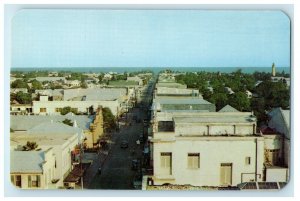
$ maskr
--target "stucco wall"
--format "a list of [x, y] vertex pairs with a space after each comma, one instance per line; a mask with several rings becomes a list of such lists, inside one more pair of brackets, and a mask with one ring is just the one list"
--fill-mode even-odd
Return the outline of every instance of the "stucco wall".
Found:
[[[189, 184], [199, 186], [220, 186], [220, 167], [221, 163], [232, 163], [232, 185], [236, 185], [242, 182], [250, 181], [251, 179], [255, 179], [256, 144], [255, 137], [247, 137], [247, 139], [238, 140], [230, 137], [226, 140], [214, 140], [212, 136], [210, 140], [205, 139], [205, 140], [196, 139], [192, 140], [178, 140], [171, 142], [154, 142], [153, 154], [154, 160], [154, 178], [161, 178], [159, 179], [154, 179], [155, 185], [160, 185], [164, 183], [183, 184]], [[160, 152], [172, 152], [172, 174], [173, 180], [166, 176], [164, 181], [164, 175], [160, 167]], [[257, 151], [257, 168], [259, 176], [257, 176], [258, 181], [262, 181], [263, 160], [264, 154], [263, 150], [264, 146], [263, 138], [258, 138]], [[187, 164], [187, 159], [188, 153], [200, 153], [200, 169], [188, 169]], [[251, 165], [246, 165], [245, 158], [247, 157], [251, 157]], [[242, 173], [252, 173], [245, 175], [243, 177]]]
[[288, 175], [288, 169], [286, 168], [267, 168], [266, 171], [266, 181], [269, 182], [287, 182], [288, 180], [287, 181]]
[[[34, 115], [35, 114], [59, 114], [54, 110], [57, 108], [61, 108], [65, 107], [78, 108], [78, 112], [87, 112], [87, 109], [91, 106], [95, 107], [93, 108], [98, 108], [98, 106], [107, 107], [111, 110], [114, 115], [117, 115], [120, 110], [120, 105], [118, 100], [114, 100], [116, 101], [43, 101], [33, 101], [33, 106], [32, 106]], [[40, 113], [40, 108], [45, 108], [48, 110], [44, 113]]]
[[[208, 131], [210, 136], [211, 135], [215, 135], [230, 134], [234, 134], [234, 124], [235, 126], [235, 134], [238, 135], [252, 135], [253, 133], [253, 126], [250, 122], [248, 125], [241, 125], [232, 123], [231, 125], [229, 124], [214, 124], [206, 123], [208, 124], [197, 123], [191, 124], [188, 123], [184, 124], [175, 124], [175, 129], [176, 135], [182, 134], [197, 135], [208, 135]], [[209, 126], [209, 132], [207, 127], [207, 126]]]

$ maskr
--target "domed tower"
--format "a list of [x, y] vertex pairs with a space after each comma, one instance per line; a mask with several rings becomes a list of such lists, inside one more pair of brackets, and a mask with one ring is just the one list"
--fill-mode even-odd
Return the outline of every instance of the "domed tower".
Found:
[[276, 75], [276, 68], [274, 62], [272, 65], [272, 76], [275, 77]]

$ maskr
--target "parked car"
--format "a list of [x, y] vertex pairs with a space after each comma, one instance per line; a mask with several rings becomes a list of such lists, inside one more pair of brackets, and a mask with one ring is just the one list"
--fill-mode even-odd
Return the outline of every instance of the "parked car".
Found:
[[141, 189], [142, 187], [142, 174], [140, 173], [136, 173], [135, 175], [132, 183], [134, 188], [137, 189]]
[[132, 159], [131, 169], [134, 170], [138, 170], [140, 166], [140, 161], [138, 159], [134, 159], [133, 161]]
[[141, 134], [139, 137], [140, 144], [141, 143], [143, 143], [144, 139], [143, 135]]
[[121, 142], [121, 143], [120, 147], [123, 148], [128, 148], [128, 141], [124, 140]]

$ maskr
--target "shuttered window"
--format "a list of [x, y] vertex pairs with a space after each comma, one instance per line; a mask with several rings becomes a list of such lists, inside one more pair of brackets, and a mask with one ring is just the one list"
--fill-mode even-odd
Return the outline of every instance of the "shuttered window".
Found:
[[16, 186], [21, 187], [22, 185], [21, 179], [21, 175], [15, 175], [15, 179], [16, 181], [15, 182]]
[[191, 169], [196, 169], [200, 168], [200, 154], [198, 153], [189, 153], [188, 156], [188, 168]]
[[28, 187], [40, 187], [40, 175], [29, 175], [28, 178]]
[[11, 180], [12, 184], [13, 184], [18, 187], [21, 187], [21, 175], [11, 175]]

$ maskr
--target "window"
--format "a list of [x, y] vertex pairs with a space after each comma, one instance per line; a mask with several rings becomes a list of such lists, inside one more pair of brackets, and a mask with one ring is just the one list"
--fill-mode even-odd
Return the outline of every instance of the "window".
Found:
[[28, 178], [28, 187], [40, 187], [40, 176], [38, 175], [29, 175]]
[[200, 154], [198, 153], [189, 153], [188, 156], [188, 168], [191, 169], [196, 169], [200, 168]]
[[62, 110], [62, 108], [55, 108], [55, 112], [61, 112]]
[[21, 187], [21, 175], [11, 175], [11, 181], [13, 184], [14, 185], [18, 187]]
[[21, 187], [21, 175], [15, 175], [15, 185], [19, 187]]
[[246, 157], [245, 159], [245, 163], [246, 165], [250, 165], [251, 163], [251, 157]]
[[165, 153], [161, 153], [161, 169], [163, 174], [166, 174], [171, 175], [172, 173], [172, 153], [168, 152], [163, 152]]
[[280, 155], [279, 149], [267, 149], [265, 150], [266, 152], [266, 156], [265, 154], [266, 159], [265, 159], [267, 163], [270, 163], [272, 165], [276, 165], [280, 164], [280, 159], [279, 155], [280, 157], [279, 153]]
[[46, 112], [46, 108], [40, 108], [40, 112]]
[[173, 121], [159, 121], [158, 124], [158, 132], [174, 132], [174, 125]]

